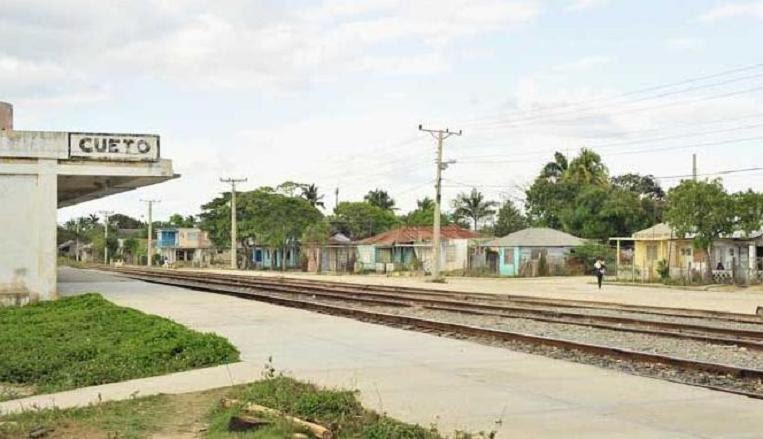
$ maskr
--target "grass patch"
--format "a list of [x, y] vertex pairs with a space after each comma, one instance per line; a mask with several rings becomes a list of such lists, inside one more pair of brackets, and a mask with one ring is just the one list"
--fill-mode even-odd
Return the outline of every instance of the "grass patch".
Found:
[[[231, 418], [241, 413], [244, 404], [251, 402], [279, 410], [285, 414], [322, 425], [332, 430], [334, 438], [345, 439], [353, 438], [374, 439], [439, 439], [443, 437], [434, 426], [427, 428], [417, 425], [408, 424], [363, 408], [357, 398], [356, 392], [321, 388], [311, 384], [302, 382], [283, 376], [274, 376], [231, 391], [228, 397], [241, 401], [240, 405], [230, 408], [214, 407], [208, 418], [209, 423], [205, 438], [214, 439], [241, 438], [272, 439], [290, 437], [295, 433], [308, 433], [283, 420], [274, 419], [274, 425], [243, 433], [230, 433], [228, 428]], [[454, 437], [463, 439], [492, 437], [484, 434], [474, 435], [457, 432]]]
[[160, 395], [122, 401], [97, 404], [82, 408], [34, 410], [8, 416], [0, 417], [0, 438], [27, 438], [33, 436], [29, 433], [42, 430], [46, 433], [41, 437], [70, 438], [122, 438], [127, 439], [148, 437], [151, 433], [159, 430], [162, 420], [172, 415], [173, 409], [170, 396]]
[[239, 353], [225, 338], [212, 334], [203, 334], [189, 329], [170, 320], [114, 305], [97, 294], [88, 294], [20, 307], [0, 308], [0, 383], [35, 387], [34, 393], [46, 393], [163, 374], [239, 361]]
[[[271, 425], [244, 432], [230, 432], [229, 425], [231, 418], [241, 413], [241, 407], [222, 408], [219, 402], [222, 397], [268, 406], [304, 420], [318, 423], [331, 429], [335, 438], [390, 439], [442, 439], [442, 435], [435, 429], [405, 423], [363, 408], [356, 398], [355, 392], [322, 388], [282, 376], [274, 376], [249, 384], [214, 390], [176, 395], [164, 395], [136, 398], [126, 401], [102, 403], [83, 408], [40, 410], [0, 417], [0, 438], [28, 438], [30, 433], [41, 428], [50, 434], [44, 437], [67, 438], [98, 438], [201, 437], [212, 439], [244, 438], [249, 439], [278, 439], [289, 438], [296, 433], [307, 433], [284, 419], [270, 418]], [[452, 437], [459, 439], [493, 438], [490, 433], [473, 435], [457, 432]]]

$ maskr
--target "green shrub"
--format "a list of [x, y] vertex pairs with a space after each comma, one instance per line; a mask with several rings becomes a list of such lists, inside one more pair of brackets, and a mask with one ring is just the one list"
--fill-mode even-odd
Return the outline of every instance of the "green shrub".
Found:
[[139, 311], [114, 305], [97, 294], [87, 294], [28, 306], [0, 308], [0, 382], [35, 385], [41, 393], [152, 376], [238, 361], [239, 353], [226, 339], [213, 334], [202, 334], [164, 318], [145, 314]]
[[568, 258], [583, 265], [586, 273], [590, 273], [593, 271], [594, 265], [597, 259], [603, 259], [608, 267], [614, 268], [615, 262], [615, 254], [616, 250], [608, 246], [596, 243], [588, 243], [574, 248], [568, 253]]
[[656, 269], [661, 280], [664, 281], [668, 280], [670, 276], [670, 269], [668, 264], [666, 260], [664, 259], [663, 259], [658, 261]]

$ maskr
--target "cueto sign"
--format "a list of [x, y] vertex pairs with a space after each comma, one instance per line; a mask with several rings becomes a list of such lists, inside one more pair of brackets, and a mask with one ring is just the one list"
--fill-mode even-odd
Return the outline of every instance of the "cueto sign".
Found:
[[77, 133], [69, 133], [69, 152], [70, 158], [79, 158], [97, 160], [147, 161], [155, 161], [159, 159], [159, 136], [154, 135], [132, 134]]

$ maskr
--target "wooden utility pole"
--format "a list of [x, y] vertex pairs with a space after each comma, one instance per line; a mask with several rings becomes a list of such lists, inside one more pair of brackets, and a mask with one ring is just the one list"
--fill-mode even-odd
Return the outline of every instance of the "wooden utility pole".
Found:
[[159, 203], [161, 201], [159, 200], [150, 199], [146, 200], [139, 200], [148, 204], [148, 221], [147, 244], [147, 266], [152, 266], [152, 258], [153, 254], [152, 250], [153, 244], [153, 239], [152, 208], [154, 203]]
[[452, 161], [443, 162], [442, 156], [443, 154], [443, 141], [447, 138], [453, 135], [461, 136], [463, 131], [453, 132], [446, 128], [445, 130], [426, 129], [420, 124], [418, 128], [421, 131], [429, 132], [437, 141], [436, 166], [436, 176], [435, 183], [436, 195], [434, 203], [433, 246], [433, 265], [432, 272], [433, 280], [437, 281], [440, 280], [440, 245], [441, 211], [441, 189], [442, 171], [447, 169], [448, 165], [456, 162]]
[[104, 236], [105, 240], [104, 245], [104, 263], [108, 265], [108, 237], [109, 219], [110, 215], [114, 213], [113, 211], [102, 210], [98, 212], [104, 215]]
[[236, 183], [242, 182], [246, 182], [248, 178], [242, 178], [238, 179], [230, 178], [224, 179], [220, 178], [220, 182], [231, 184], [231, 268], [235, 270], [238, 268], [237, 263], [237, 229], [236, 206]]

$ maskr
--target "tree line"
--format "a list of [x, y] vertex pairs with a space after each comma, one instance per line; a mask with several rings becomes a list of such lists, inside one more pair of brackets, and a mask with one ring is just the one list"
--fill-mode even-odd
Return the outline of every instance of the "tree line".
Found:
[[[737, 231], [749, 233], [760, 229], [763, 216], [763, 195], [752, 191], [728, 193], [719, 180], [705, 181], [687, 180], [666, 192], [654, 176], [629, 173], [612, 176], [598, 153], [583, 147], [573, 158], [556, 151], [551, 160], [541, 167], [538, 174], [524, 190], [524, 199], [521, 205], [508, 198], [500, 202], [489, 199], [476, 188], [460, 193], [441, 213], [442, 225], [455, 224], [481, 232], [487, 236], [502, 236], [529, 226], [550, 227], [584, 238], [605, 242], [613, 236], [631, 236], [634, 232], [667, 220], [679, 235], [690, 235], [698, 248], [707, 249], [714, 238]], [[255, 243], [273, 248], [286, 248], [290, 243], [303, 242], [323, 243], [333, 234], [342, 233], [351, 239], [358, 240], [401, 226], [432, 226], [435, 204], [429, 196], [418, 200], [413, 210], [401, 214], [390, 194], [381, 188], [370, 189], [362, 200], [340, 202], [331, 212], [324, 214], [324, 197], [316, 185], [288, 181], [274, 187], [265, 186], [249, 191], [237, 192], [237, 221], [240, 244], [247, 248]], [[172, 215], [167, 222], [155, 222], [154, 227], [199, 227], [208, 232], [213, 243], [220, 248], [230, 247], [230, 192], [225, 192], [201, 206], [201, 213], [196, 216]], [[96, 215], [69, 220], [60, 230], [59, 241], [75, 233], [93, 243], [95, 250], [102, 251], [104, 245], [116, 246], [116, 238], [108, 244], [103, 241], [103, 226]], [[111, 227], [118, 229], [140, 229], [140, 234], [134, 238], [146, 238], [146, 223], [126, 215], [116, 214], [110, 217]], [[128, 239], [125, 244], [129, 251], [139, 252], [138, 245]]]

